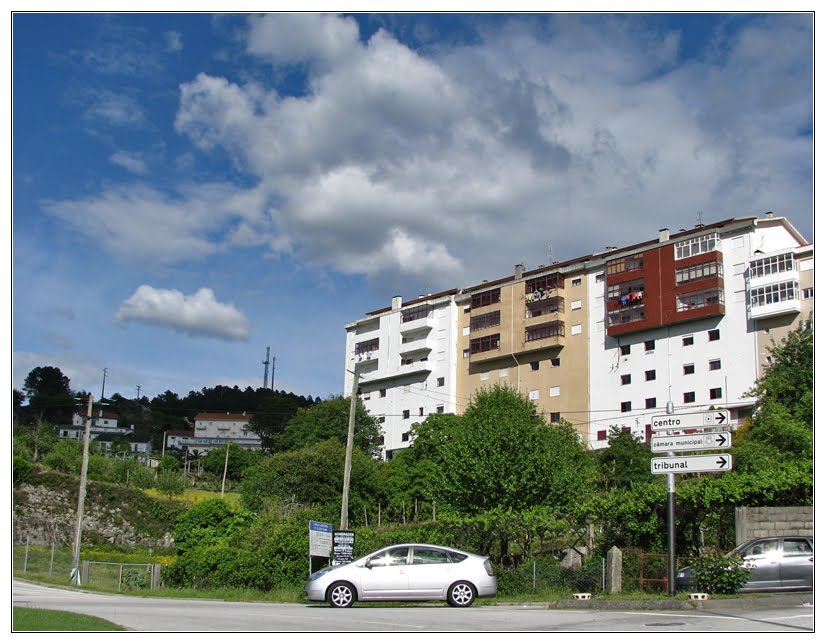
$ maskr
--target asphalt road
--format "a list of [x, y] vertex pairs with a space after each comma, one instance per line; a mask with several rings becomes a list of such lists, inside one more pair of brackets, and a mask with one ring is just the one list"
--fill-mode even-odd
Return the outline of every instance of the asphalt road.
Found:
[[745, 607], [735, 605], [730, 609], [700, 610], [649, 610], [552, 609], [539, 605], [472, 606], [468, 608], [454, 608], [437, 603], [396, 606], [361, 604], [349, 609], [334, 609], [324, 605], [307, 605], [148, 598], [103, 594], [37, 585], [14, 580], [12, 597], [14, 606], [70, 611], [100, 617], [135, 631], [154, 632], [269, 632], [292, 633], [317, 632], [472, 633], [527, 632], [635, 632], [658, 633], [688, 632], [697, 633], [758, 632], [814, 633], [814, 609], [811, 604]]

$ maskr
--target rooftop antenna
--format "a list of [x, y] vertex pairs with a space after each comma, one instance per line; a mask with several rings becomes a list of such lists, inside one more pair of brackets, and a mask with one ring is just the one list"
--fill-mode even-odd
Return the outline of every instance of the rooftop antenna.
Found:
[[263, 388], [267, 388], [269, 377], [270, 353], [270, 347], [267, 347], [266, 352], [266, 359], [261, 363], [264, 364], [264, 369]]
[[701, 209], [697, 214], [697, 218], [698, 226], [702, 226], [703, 224], [702, 220], [703, 212]]
[[548, 248], [549, 265], [553, 265], [553, 249], [552, 244], [549, 243]]

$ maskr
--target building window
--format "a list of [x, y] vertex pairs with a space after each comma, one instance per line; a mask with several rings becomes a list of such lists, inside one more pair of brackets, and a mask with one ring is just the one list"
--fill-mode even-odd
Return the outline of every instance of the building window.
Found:
[[749, 275], [750, 279], [757, 278], [782, 272], [797, 270], [797, 264], [791, 253], [786, 253], [779, 255], [755, 260], [750, 263], [749, 270]]
[[582, 308], [582, 304], [581, 300], [573, 300], [571, 304], [571, 310], [578, 310]]
[[645, 373], [645, 380], [648, 381], [652, 381], [656, 379], [656, 370], [647, 370]]
[[705, 235], [696, 237], [688, 240], [676, 242], [674, 245], [675, 251], [675, 259], [682, 259], [713, 251], [717, 249], [719, 242], [719, 235], [715, 233]]
[[607, 273], [610, 275], [640, 269], [643, 267], [643, 257], [642, 253], [637, 253], [637, 254], [609, 261], [607, 264]]
[[607, 289], [607, 296], [609, 300], [614, 300], [619, 301], [622, 306], [627, 306], [640, 303], [644, 296], [644, 283], [642, 279], [635, 280], [609, 285]]
[[554, 358], [551, 358], [550, 361], [551, 367], [559, 367], [561, 363], [561, 359], [558, 357]]
[[471, 317], [470, 324], [470, 330], [473, 331], [500, 325], [501, 312], [497, 310], [491, 312], [485, 313], [477, 316]]
[[436, 407], [436, 413], [439, 414], [443, 414], [444, 412], [444, 406], [440, 406], [442, 405]]
[[626, 401], [621, 403], [621, 412], [630, 412], [631, 410], [631, 403], [630, 401]]
[[694, 344], [694, 340], [693, 335], [691, 336], [684, 336], [682, 339], [682, 345], [685, 346], [691, 346]]
[[547, 323], [528, 327], [525, 330], [525, 342], [535, 341], [551, 337], [565, 336], [565, 326], [563, 322], [559, 321], [555, 321]]
[[582, 279], [579, 277], [575, 277], [577, 278], [573, 278], [571, 283], [573, 287], [574, 286], [580, 286], [582, 282]]
[[560, 387], [558, 386], [554, 386], [549, 389], [549, 397], [556, 397], [560, 396]]
[[386, 397], [386, 393], [387, 393], [386, 389], [380, 389], [379, 392], [380, 398], [382, 398]]
[[620, 351], [621, 355], [626, 356], [624, 355], [629, 355], [631, 351], [631, 345], [621, 345], [620, 347]]
[[606, 440], [607, 436], [607, 430], [598, 430], [597, 433], [597, 440], [600, 441]]
[[694, 364], [687, 364], [683, 366], [683, 371], [684, 375], [690, 375], [694, 373], [695, 373], [695, 369]]
[[439, 386], [440, 387], [445, 385], [445, 378], [443, 377], [438, 377], [437, 380], [437, 386]]
[[691, 403], [695, 402], [695, 392], [691, 391], [693, 392], [685, 392], [683, 395], [683, 402], [686, 403]]
[[404, 442], [408, 442], [409, 440], [409, 434], [408, 432], [404, 432], [403, 434], [402, 432], [401, 441]]
[[403, 418], [405, 419], [409, 419], [410, 417], [410, 411], [408, 410], [403, 410]]
[[718, 304], [724, 302], [724, 294], [723, 289], [716, 287], [700, 291], [696, 291], [688, 293], [681, 293], [676, 296], [676, 310], [680, 312]]
[[713, 329], [708, 331], [708, 340], [711, 341], [716, 341], [720, 339], [720, 330], [718, 329]]
[[631, 384], [631, 375], [629, 374], [624, 374], [622, 375], [621, 376], [621, 385], [627, 385]]
[[424, 416], [424, 409], [425, 408], [421, 407], [419, 409], [419, 415], [420, 417]]
[[526, 319], [534, 318], [564, 310], [565, 302], [564, 298], [556, 296], [538, 300], [533, 300], [531, 296], [526, 296], [527, 305], [526, 306]]
[[723, 274], [722, 262], [714, 261], [680, 268], [676, 272], [676, 283], [679, 284], [698, 280]]
[[551, 412], [550, 415], [550, 422], [553, 423], [559, 423], [561, 420], [561, 412]]
[[355, 354], [361, 354], [378, 350], [379, 348], [379, 337], [374, 339], [368, 340], [356, 344], [355, 349]]
[[383, 416], [378, 417], [378, 423], [384, 423], [385, 421], [385, 417]]
[[714, 370], [720, 370], [721, 368], [721, 360], [719, 359], [714, 359], [709, 361], [709, 370], [713, 371]]
[[499, 370], [499, 377], [501, 378], [508, 377], [509, 372], [509, 368], [503, 368]]
[[470, 344], [470, 353], [475, 354], [498, 349], [500, 345], [500, 334], [495, 334], [473, 339], [472, 338]]
[[560, 288], [563, 284], [563, 279], [558, 272], [525, 281], [525, 293], [532, 295], [534, 299], [541, 299], [547, 292]]
[[416, 320], [426, 318], [430, 311], [429, 305], [425, 304], [403, 310], [401, 314], [401, 319], [402, 323], [410, 322]]
[[530, 367], [531, 371], [538, 371], [540, 365], [539, 361], [533, 361], [531, 362], [530, 363]]
[[709, 396], [711, 400], [721, 399], [722, 397], [722, 389], [720, 388], [713, 388], [709, 390]]
[[621, 324], [626, 324], [646, 319], [645, 308], [644, 304], [636, 304], [608, 311], [608, 325], [609, 327]]
[[644, 344], [644, 347], [646, 352], [650, 351], [654, 351], [655, 347], [655, 340], [646, 340]]
[[500, 293], [500, 289], [493, 289], [491, 290], [485, 291], [478, 293], [474, 293], [471, 297], [471, 308], [481, 307], [500, 302], [501, 297]]
[[464, 349], [463, 352], [463, 358], [467, 359], [470, 355], [470, 349]]
[[529, 392], [529, 400], [534, 400], [534, 401], [539, 399], [539, 390], [532, 390], [530, 391]]
[[802, 295], [803, 299], [812, 299], [814, 296], [814, 287], [810, 287], [802, 289]]
[[605, 273], [598, 273], [595, 277], [595, 279], [596, 283], [600, 283], [604, 282], [605, 277]]
[[795, 281], [789, 281], [789, 282], [774, 284], [762, 287], [754, 288], [749, 291], [750, 305], [752, 307], [763, 306], [775, 303], [800, 299], [799, 290], [799, 283]]
[[647, 398], [645, 401], [645, 408], [648, 409], [656, 408], [656, 398]]
[[572, 325], [571, 330], [571, 335], [578, 335], [582, 333], [582, 325], [580, 324], [575, 324], [577, 325]]

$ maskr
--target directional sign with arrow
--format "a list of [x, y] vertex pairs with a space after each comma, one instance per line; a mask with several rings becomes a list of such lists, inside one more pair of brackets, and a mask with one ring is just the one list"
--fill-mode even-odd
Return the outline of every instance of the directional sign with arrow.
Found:
[[686, 451], [693, 451], [717, 449], [728, 449], [731, 445], [731, 433], [727, 431], [714, 432], [691, 434], [686, 434], [674, 436], [651, 436], [651, 452]]
[[651, 421], [652, 430], [659, 431], [674, 429], [695, 428], [706, 428], [716, 426], [720, 427], [728, 425], [730, 421], [729, 410], [714, 410], [703, 412], [699, 412], [680, 414], [673, 414], [658, 416], [652, 416]]
[[716, 472], [731, 471], [733, 462], [731, 456], [727, 454], [715, 454], [713, 455], [689, 456], [658, 458], [651, 459], [651, 473], [656, 474], [670, 474], [700, 472]]

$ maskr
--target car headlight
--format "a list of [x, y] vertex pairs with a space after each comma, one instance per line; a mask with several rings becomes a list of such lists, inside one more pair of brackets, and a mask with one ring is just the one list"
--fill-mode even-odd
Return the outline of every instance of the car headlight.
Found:
[[308, 581], [312, 582], [327, 574], [330, 570], [330, 568], [325, 568], [320, 570], [319, 570], [314, 573], [311, 574]]

